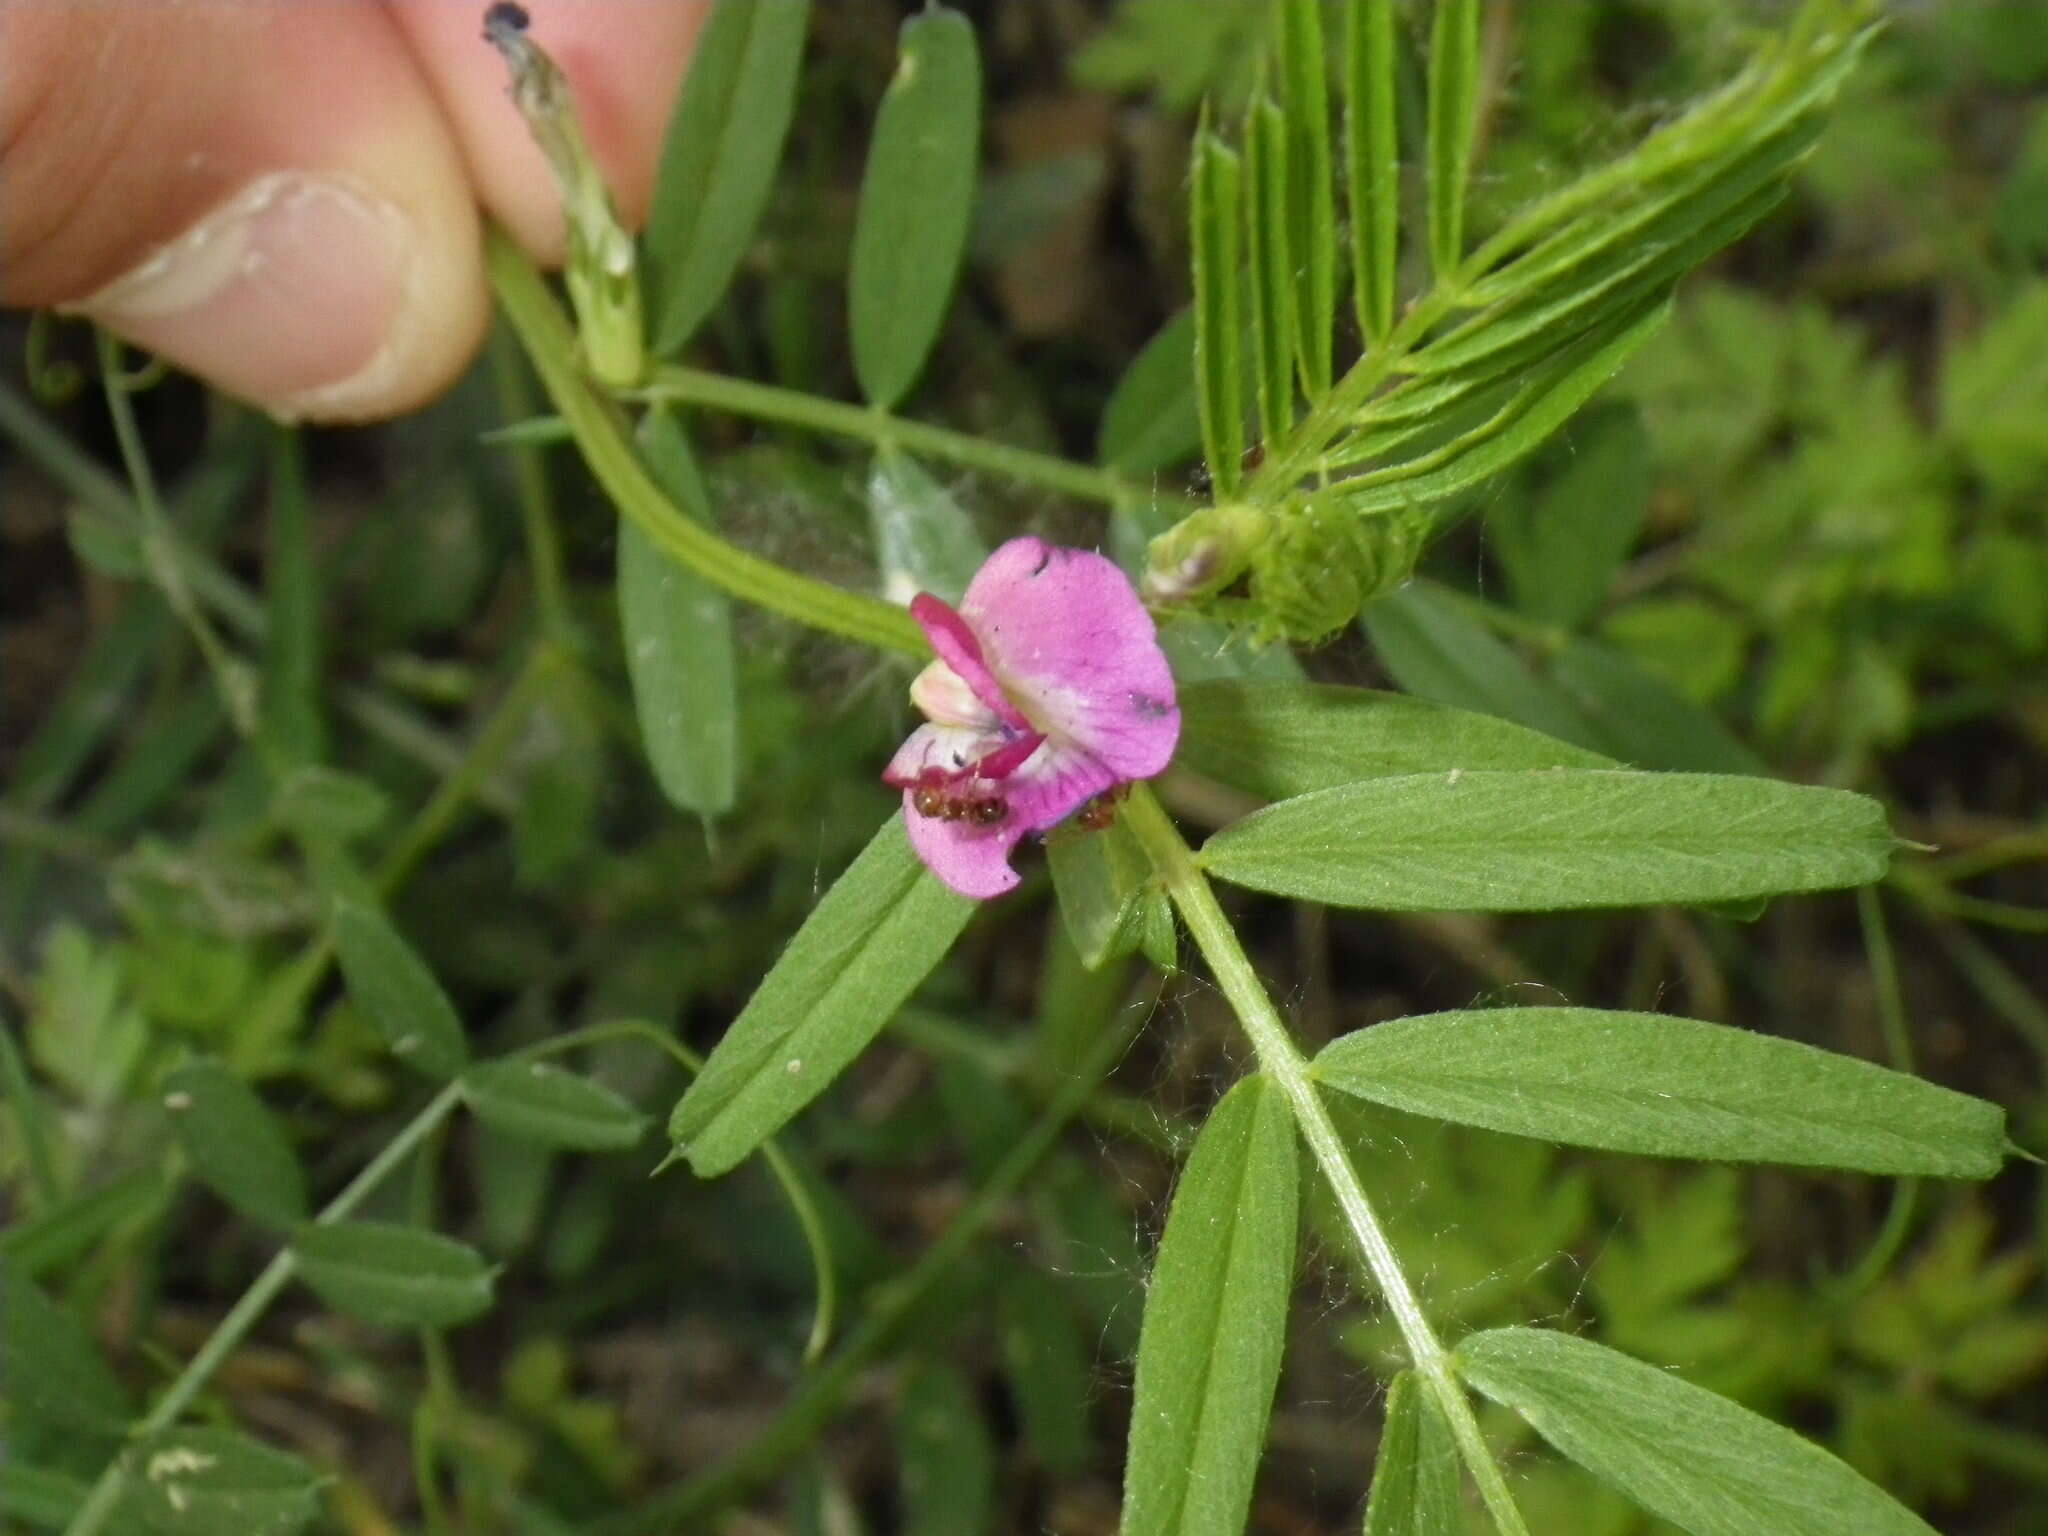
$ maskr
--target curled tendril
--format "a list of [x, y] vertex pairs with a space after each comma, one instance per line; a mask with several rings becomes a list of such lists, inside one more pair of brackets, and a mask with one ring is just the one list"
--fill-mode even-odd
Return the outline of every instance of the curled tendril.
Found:
[[50, 356], [51, 337], [61, 319], [52, 312], [40, 310], [30, 316], [24, 348], [24, 369], [32, 395], [40, 404], [53, 407], [63, 405], [76, 396], [85, 383], [84, 371], [74, 361]]
[[143, 393], [161, 383], [168, 375], [168, 365], [161, 357], [150, 355], [138, 366], [123, 370], [115, 376], [114, 382], [123, 393], [131, 395]]

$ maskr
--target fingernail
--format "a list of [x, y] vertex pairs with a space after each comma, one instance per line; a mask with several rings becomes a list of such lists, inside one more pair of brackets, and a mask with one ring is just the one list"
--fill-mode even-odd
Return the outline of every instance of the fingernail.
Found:
[[353, 401], [377, 399], [402, 363], [409, 284], [409, 220], [396, 206], [340, 179], [288, 171], [260, 177], [136, 267], [75, 307], [132, 342], [287, 420], [302, 416], [347, 417]]

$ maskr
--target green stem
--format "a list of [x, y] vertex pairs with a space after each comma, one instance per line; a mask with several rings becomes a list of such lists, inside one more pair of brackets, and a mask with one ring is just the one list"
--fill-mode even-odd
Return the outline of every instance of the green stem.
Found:
[[2025, 934], [2048, 934], [2048, 909], [2016, 905], [1956, 891], [1912, 865], [1902, 864], [1894, 867], [1888, 878], [1889, 883], [1909, 896], [1922, 907], [1951, 917]]
[[[15, 393], [0, 383], [0, 433], [83, 505], [129, 526], [142, 516], [127, 490], [75, 447]], [[168, 516], [163, 523], [164, 544], [194, 596], [245, 642], [263, 641], [269, 629], [262, 601], [215, 562], [206, 551], [184, 540]], [[432, 769], [445, 769], [457, 756], [439, 731], [420, 716], [370, 688], [346, 686], [338, 694], [348, 716], [381, 741]], [[55, 798], [55, 790], [35, 796], [44, 804]]]
[[[789, 1201], [813, 1263], [815, 1303], [812, 1325], [802, 1359], [807, 1367], [821, 1357], [831, 1338], [836, 1319], [838, 1288], [823, 1218], [796, 1168], [773, 1137], [761, 1143], [761, 1155]], [[515, 1053], [520, 1059], [539, 1059], [607, 1039], [638, 1038], [669, 1054], [692, 1078], [702, 1070], [703, 1059], [684, 1044], [645, 1021], [628, 1020], [588, 1026]], [[654, 1171], [659, 1173], [675, 1160], [673, 1155]]]
[[231, 652], [196, 599], [187, 578], [186, 559], [164, 516], [153, 473], [128, 397], [131, 385], [123, 370], [119, 342], [105, 331], [96, 332], [105, 399], [122, 459], [131, 481], [133, 509], [139, 514], [139, 533], [145, 565], [173, 612], [188, 629], [213, 676], [232, 723], [243, 739], [260, 746], [256, 681], [250, 668]]
[[1102, 1030], [1022, 1139], [1018, 1141], [944, 1231], [902, 1275], [878, 1288], [868, 1311], [822, 1368], [805, 1378], [773, 1422], [735, 1455], [640, 1503], [633, 1511], [591, 1525], [585, 1536], [630, 1536], [687, 1529], [761, 1484], [812, 1442], [875, 1355], [913, 1318], [938, 1283], [986, 1229], [1100, 1087], [1100, 1082], [1122, 1055], [1146, 1015], [1142, 1009], [1126, 1009], [1115, 1025]]
[[575, 338], [562, 311], [531, 264], [500, 232], [491, 232], [486, 257], [497, 296], [533, 362], [554, 408], [565, 419], [591, 472], [618, 508], [666, 553], [733, 595], [800, 622], [872, 646], [920, 657], [930, 654], [922, 633], [906, 611], [881, 600], [799, 575], [733, 546], [674, 507], [644, 469], [613, 406], [594, 391], [577, 366]]
[[1510, 1536], [1529, 1536], [1503, 1475], [1484, 1438], [1446, 1350], [1437, 1338], [1373, 1208], [1312, 1077], [1312, 1069], [1282, 1022], [1196, 859], [1147, 786], [1139, 784], [1125, 802], [1125, 821], [1144, 848], [1252, 1043], [1261, 1067], [1284, 1091], [1298, 1125], [1405, 1340], [1414, 1366], [1436, 1396], [1482, 1497], [1499, 1530]]
[[631, 393], [634, 399], [708, 407], [757, 420], [773, 421], [980, 470], [1078, 498], [1113, 505], [1153, 495], [1152, 489], [1112, 472], [1049, 455], [902, 418], [878, 410], [672, 364], [657, 369], [647, 385]]
[[[559, 644], [566, 645], [574, 631], [567, 600], [559, 538], [554, 523], [553, 504], [540, 454], [532, 445], [514, 444], [509, 448], [512, 476], [528, 555], [535, 603], [544, 633]], [[515, 343], [500, 327], [493, 332], [488, 351], [501, 420], [516, 421], [531, 415], [536, 407]]]
[[[288, 1246], [270, 1261], [132, 1433], [135, 1440], [144, 1441], [172, 1425], [266, 1311], [270, 1303], [296, 1273], [296, 1258]], [[428, 1135], [432, 1134], [460, 1101], [459, 1085], [451, 1083], [443, 1087], [314, 1219], [321, 1224], [341, 1221], [374, 1191]], [[132, 1456], [124, 1451], [108, 1464], [66, 1529], [63, 1536], [98, 1536], [114, 1513], [130, 1476]]]
[[2031, 1046], [2044, 1073], [2048, 1073], [2048, 1009], [2036, 998], [2031, 988], [1965, 927], [1923, 904], [1918, 913], [1955, 965], [1992, 1010], [2000, 1016]]
[[405, 882], [421, 857], [443, 837], [459, 812], [493, 775], [525, 725], [532, 707], [555, 674], [557, 653], [545, 641], [534, 648], [458, 762], [400, 834], [378, 866], [376, 880], [380, 893], [388, 895]]
[[[1866, 885], [1856, 892], [1859, 921], [1877, 994], [1879, 1014], [1889, 1065], [1908, 1075], [1914, 1071], [1914, 1054], [1896, 961], [1877, 888]], [[1920, 1186], [1915, 1178], [1900, 1178], [1894, 1183], [1889, 1207], [1878, 1234], [1862, 1257], [1829, 1288], [1838, 1305], [1863, 1294], [1887, 1271], [1910, 1233]]]

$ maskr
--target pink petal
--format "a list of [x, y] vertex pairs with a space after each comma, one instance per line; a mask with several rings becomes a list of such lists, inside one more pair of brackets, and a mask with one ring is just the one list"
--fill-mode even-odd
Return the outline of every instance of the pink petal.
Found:
[[980, 782], [987, 793], [1003, 800], [1004, 818], [990, 826], [918, 813], [913, 790], [929, 760], [949, 761], [950, 749], [941, 737], [947, 728], [924, 726], [914, 733], [890, 765], [887, 781], [905, 786], [903, 806], [907, 832], [914, 850], [943, 883], [969, 898], [986, 899], [1012, 890], [1019, 879], [1008, 863], [1016, 846], [1027, 834], [1046, 830], [1066, 818], [1088, 800], [1120, 781], [1098, 758], [1080, 748], [1046, 742], [1007, 778]]
[[1033, 833], [1046, 830], [1064, 820], [1087, 801], [1123, 780], [1094, 753], [1072, 745], [1048, 741], [998, 787], [1009, 809], [1009, 817]]
[[[1064, 738], [1100, 759], [1114, 780], [1144, 779], [1163, 771], [1175, 752], [1180, 725], [1174, 682], [1150, 617], [1125, 574], [1108, 559], [1089, 551], [1050, 545], [1032, 536], [1010, 540], [996, 550], [971, 581], [958, 613], [970, 641], [978, 640], [972, 664], [1008, 693], [1039, 728]], [[940, 633], [920, 615], [937, 649]], [[941, 648], [940, 655], [959, 670], [953, 655]], [[982, 693], [971, 673], [960, 673]]]
[[1016, 729], [1028, 729], [1028, 723], [1012, 703], [984, 660], [981, 644], [963, 616], [940, 599], [922, 591], [910, 603], [910, 613], [923, 630], [939, 659], [945, 663], [1000, 720]]
[[986, 781], [990, 792], [996, 792], [998, 781], [1005, 781], [1034, 756], [1044, 739], [1033, 732], [1011, 738], [1002, 732], [945, 724], [929, 723], [915, 728], [895, 754], [881, 776], [884, 783], [904, 789], [931, 782], [963, 787], [974, 781]]
[[1019, 883], [1019, 877], [1009, 864], [1010, 853], [1028, 830], [1013, 817], [991, 827], [919, 815], [914, 808], [910, 791], [905, 791], [903, 812], [909, 841], [921, 860], [949, 888], [972, 899], [989, 899], [1007, 893]]

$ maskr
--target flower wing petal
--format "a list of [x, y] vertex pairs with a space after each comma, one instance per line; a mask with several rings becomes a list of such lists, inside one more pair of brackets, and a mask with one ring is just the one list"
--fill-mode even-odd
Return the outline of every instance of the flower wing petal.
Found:
[[1180, 722], [1174, 682], [1151, 620], [1127, 577], [1114, 563], [1094, 552], [1050, 545], [1032, 536], [1008, 541], [992, 554], [969, 586], [958, 615], [980, 647], [976, 658], [1040, 729], [1063, 738], [1098, 758], [1116, 780], [1145, 779], [1164, 770], [1177, 744]]
[[963, 615], [932, 594], [921, 592], [910, 602], [910, 614], [923, 630], [939, 660], [1003, 723], [1020, 730], [1028, 728], [1028, 723], [1007, 696], [985, 661], [982, 645]]
[[972, 899], [989, 899], [1007, 893], [1019, 883], [1019, 877], [1009, 864], [1010, 854], [1028, 829], [1013, 816], [994, 826], [978, 826], [963, 820], [950, 820], [918, 814], [912, 802], [912, 794], [907, 790], [903, 799], [906, 831], [913, 850], [939, 880], [957, 893]]

